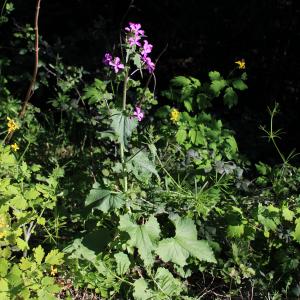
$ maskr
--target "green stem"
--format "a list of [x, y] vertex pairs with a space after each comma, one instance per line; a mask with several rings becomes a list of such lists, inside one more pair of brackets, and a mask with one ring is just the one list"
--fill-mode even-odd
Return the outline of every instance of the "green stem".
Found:
[[[124, 146], [121, 142], [120, 147], [120, 154], [121, 162], [123, 170], [124, 178], [123, 177], [124, 183], [124, 192], [126, 193], [128, 189], [128, 182], [126, 165], [125, 158], [125, 151]], [[127, 90], [128, 75], [128, 71], [126, 71], [125, 78], [124, 77], [123, 95], [123, 103], [122, 108], [123, 112], [126, 110], [126, 106]]]

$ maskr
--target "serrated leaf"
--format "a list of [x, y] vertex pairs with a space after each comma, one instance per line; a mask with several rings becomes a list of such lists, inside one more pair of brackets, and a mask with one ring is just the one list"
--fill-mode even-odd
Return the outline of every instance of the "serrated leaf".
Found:
[[294, 212], [289, 209], [289, 208], [285, 206], [285, 207], [282, 208], [282, 214], [283, 218], [287, 221], [292, 221], [295, 215]]
[[224, 104], [228, 106], [230, 108], [238, 103], [238, 97], [236, 93], [232, 87], [227, 87], [225, 91], [224, 98], [223, 97], [224, 103]]
[[184, 129], [179, 129], [176, 134], [176, 141], [180, 144], [181, 144], [186, 140], [187, 134], [186, 130]]
[[180, 87], [189, 85], [191, 82], [192, 81], [188, 78], [184, 76], [177, 76], [170, 81], [170, 82], [172, 86], [175, 86]]
[[27, 250], [25, 249], [29, 249], [29, 247], [27, 243], [27, 242], [20, 238], [17, 238], [16, 241], [17, 247], [22, 251]]
[[0, 277], [5, 277], [8, 271], [9, 266], [9, 262], [4, 258], [0, 258]]
[[158, 268], [156, 273], [155, 276], [155, 280], [159, 286], [159, 291], [161, 291], [166, 295], [170, 297], [172, 297], [179, 296], [182, 291], [183, 291], [182, 284], [180, 280], [174, 278], [172, 274], [166, 269], [161, 267], [159, 268]]
[[109, 190], [102, 189], [99, 184], [98, 182], [94, 183], [93, 187], [90, 191], [89, 195], [86, 197], [85, 204], [86, 206], [91, 205], [93, 205], [93, 208], [98, 209], [106, 213], [110, 210], [122, 207], [124, 203], [124, 196], [120, 193], [113, 192]]
[[235, 80], [234, 80], [232, 84], [235, 89], [243, 91], [244, 90], [248, 88], [248, 87], [244, 82], [243, 80], [239, 79]]
[[225, 80], [221, 79], [222, 80], [216, 80], [212, 81], [212, 83], [210, 85], [210, 89], [214, 92], [216, 96], [220, 96], [219, 95], [222, 89], [226, 87], [227, 83]]
[[130, 138], [133, 131], [137, 126], [137, 122], [138, 122], [136, 118], [126, 116], [123, 112], [117, 110], [113, 110], [111, 118], [112, 122], [111, 121], [111, 126], [118, 138], [118, 142], [122, 144], [125, 147], [127, 147], [129, 138]]
[[44, 249], [43, 249], [41, 245], [38, 246], [38, 247], [34, 249], [34, 257], [38, 265], [40, 265], [45, 255]]
[[215, 263], [216, 261], [212, 250], [209, 245], [207, 241], [201, 240], [197, 240], [197, 232], [196, 227], [194, 223], [191, 219], [187, 218], [182, 219], [178, 216], [172, 220], [176, 228], [176, 234], [174, 238], [170, 238], [160, 241], [158, 247], [156, 251], [159, 256], [166, 262], [171, 261], [181, 266], [187, 265], [186, 260], [190, 255], [195, 257], [202, 261], [212, 262]]
[[64, 254], [60, 252], [59, 251], [58, 249], [54, 249], [49, 252], [45, 259], [45, 263], [51, 265], [60, 265], [64, 262], [63, 261]]
[[120, 252], [114, 255], [114, 256], [116, 260], [117, 266], [117, 274], [120, 275], [124, 275], [129, 269], [130, 265], [130, 261], [127, 255], [128, 254], [122, 253], [124, 252]]
[[134, 282], [134, 291], [133, 293], [134, 299], [138, 300], [142, 300], [153, 299], [153, 296], [151, 292], [148, 288], [148, 285], [145, 279], [141, 278], [140, 278]]
[[160, 228], [156, 218], [152, 215], [145, 224], [141, 225], [132, 222], [129, 215], [128, 214], [120, 216], [120, 220], [119, 229], [128, 233], [130, 237], [129, 244], [132, 246], [137, 248], [139, 253], [141, 257], [144, 261], [146, 265], [153, 265], [153, 257], [152, 253], [154, 249], [155, 250], [157, 242], [159, 238], [160, 232]]
[[137, 179], [139, 179], [140, 175], [149, 175], [153, 174], [157, 176], [158, 176], [154, 163], [149, 159], [148, 154], [146, 151], [140, 151], [136, 154], [130, 159], [129, 160], [133, 166], [133, 168], [132, 170]]
[[229, 225], [227, 229], [227, 233], [228, 237], [232, 237], [236, 238], [241, 237], [244, 233], [244, 225], [242, 224], [238, 225]]
[[299, 243], [300, 243], [300, 218], [298, 218], [295, 223], [296, 223], [295, 231], [292, 234], [293, 238]]
[[209, 74], [208, 74], [211, 81], [220, 80], [221, 78], [221, 76], [219, 72], [217, 71], [210, 71]]

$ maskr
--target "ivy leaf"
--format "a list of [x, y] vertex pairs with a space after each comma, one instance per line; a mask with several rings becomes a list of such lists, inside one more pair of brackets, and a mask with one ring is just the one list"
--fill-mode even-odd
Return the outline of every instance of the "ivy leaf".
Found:
[[224, 98], [223, 97], [224, 103], [224, 104], [228, 106], [230, 108], [234, 106], [238, 103], [238, 97], [236, 93], [232, 87], [227, 87], [225, 91]]
[[148, 285], [145, 279], [141, 278], [140, 278], [134, 282], [134, 291], [133, 293], [134, 299], [138, 300], [142, 300], [153, 299], [153, 296], [151, 292], [148, 288]]
[[232, 84], [235, 89], [243, 91], [244, 90], [248, 88], [248, 87], [244, 82], [243, 80], [239, 79], [235, 80], [234, 80]]
[[117, 264], [117, 274], [120, 275], [124, 275], [128, 270], [130, 266], [130, 261], [127, 255], [128, 254], [122, 253], [124, 252], [120, 252], [114, 255], [114, 256], [116, 260]]
[[155, 276], [155, 280], [158, 284], [160, 288], [159, 290], [161, 290], [164, 294], [165, 295], [172, 297], [179, 296], [183, 289], [182, 285], [179, 279], [175, 279], [171, 273], [166, 269], [161, 267], [159, 268], [158, 268], [156, 273]]
[[41, 246], [40, 244], [38, 247], [34, 249], [34, 257], [38, 265], [40, 265], [44, 257], [45, 253], [42, 247]]
[[64, 262], [63, 261], [64, 254], [58, 251], [60, 250], [56, 249], [52, 249], [48, 254], [45, 259], [45, 263], [51, 265], [60, 265]]
[[111, 126], [118, 138], [118, 142], [122, 144], [126, 148], [128, 144], [128, 141], [133, 131], [137, 126], [137, 119], [135, 118], [126, 116], [123, 112], [117, 110], [113, 110], [112, 113], [111, 119], [112, 121]]
[[127, 213], [126, 215], [120, 216], [120, 220], [119, 229], [128, 233], [130, 237], [129, 244], [132, 246], [137, 248], [139, 253], [141, 257], [148, 266], [153, 264], [153, 258], [152, 251], [155, 250], [157, 242], [159, 238], [160, 232], [160, 228], [156, 218], [152, 215], [146, 223], [142, 225], [134, 224]]
[[215, 258], [212, 250], [209, 245], [207, 241], [203, 240], [197, 240], [197, 232], [196, 227], [193, 221], [189, 218], [185, 218], [183, 219], [177, 216], [172, 220], [176, 228], [176, 234], [174, 238], [168, 238], [160, 241], [156, 252], [160, 256], [162, 260], [166, 262], [171, 261], [177, 264], [182, 267], [186, 265], [186, 260], [189, 256], [193, 256], [197, 258], [201, 261], [205, 261], [209, 262], [216, 263], [216, 259]]
[[99, 183], [95, 182], [93, 186], [85, 201], [85, 206], [92, 205], [93, 205], [93, 208], [98, 209], [106, 213], [110, 210], [113, 209], [122, 207], [124, 203], [124, 197], [121, 193], [113, 192], [112, 191], [100, 188], [100, 187]]

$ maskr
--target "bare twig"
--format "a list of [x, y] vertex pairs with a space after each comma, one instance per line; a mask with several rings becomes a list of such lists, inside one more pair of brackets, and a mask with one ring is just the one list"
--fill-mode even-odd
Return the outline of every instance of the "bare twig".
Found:
[[33, 73], [31, 81], [25, 97], [25, 99], [21, 110], [18, 117], [22, 118], [25, 114], [29, 101], [32, 96], [34, 92], [34, 86], [35, 86], [38, 69], [39, 53], [39, 31], [38, 22], [39, 18], [40, 4], [41, 0], [37, 0], [36, 4], [35, 19], [35, 25], [34, 29], [35, 33], [35, 61]]

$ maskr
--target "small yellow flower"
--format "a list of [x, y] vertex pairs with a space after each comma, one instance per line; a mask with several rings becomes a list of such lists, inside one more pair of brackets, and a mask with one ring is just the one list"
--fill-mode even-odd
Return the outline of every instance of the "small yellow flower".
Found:
[[50, 274], [51, 276], [55, 276], [58, 272], [57, 268], [56, 268], [53, 266], [51, 266], [51, 270]]
[[8, 123], [7, 121], [8, 133], [11, 133], [18, 129], [19, 129], [19, 127], [17, 123], [12, 119], [9, 117], [7, 117]]
[[245, 69], [246, 68], [245, 61], [246, 60], [242, 59], [235, 62], [235, 64], [237, 64], [239, 69]]
[[172, 110], [170, 114], [171, 115], [170, 119], [175, 123], [178, 122], [178, 121], [180, 117], [180, 112], [176, 109], [175, 108], [173, 109]]
[[15, 152], [20, 149], [18, 145], [15, 143], [11, 145], [10, 146], [14, 152]]

